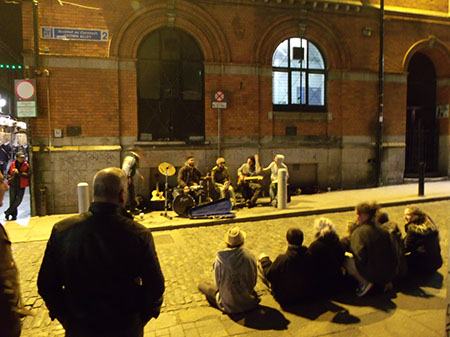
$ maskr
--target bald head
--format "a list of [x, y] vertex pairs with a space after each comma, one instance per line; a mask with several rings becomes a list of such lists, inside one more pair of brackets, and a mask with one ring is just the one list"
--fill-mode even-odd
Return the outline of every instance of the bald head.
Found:
[[127, 186], [127, 178], [125, 173], [122, 169], [113, 167], [111, 168], [107, 168], [100, 171], [94, 176], [93, 184], [94, 186], [94, 202], [109, 202], [124, 206], [126, 200]]

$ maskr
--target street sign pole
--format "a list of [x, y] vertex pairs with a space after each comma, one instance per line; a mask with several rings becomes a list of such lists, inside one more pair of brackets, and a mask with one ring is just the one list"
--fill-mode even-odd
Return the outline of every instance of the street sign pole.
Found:
[[218, 150], [217, 148], [218, 154], [218, 158], [221, 157], [221, 109], [219, 109], [221, 108], [217, 109], [218, 117]]

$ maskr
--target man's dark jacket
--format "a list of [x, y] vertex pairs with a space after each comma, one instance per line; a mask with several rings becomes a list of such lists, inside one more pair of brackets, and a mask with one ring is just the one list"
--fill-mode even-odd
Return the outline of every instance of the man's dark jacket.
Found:
[[272, 264], [268, 257], [264, 257], [261, 261], [261, 265], [264, 271], [266, 277], [270, 283], [272, 292], [276, 300], [282, 305], [287, 305], [299, 303], [303, 300], [311, 297], [312, 283], [313, 278], [312, 271], [312, 263], [311, 256], [305, 246], [289, 245], [286, 253], [278, 256]]
[[350, 249], [353, 254], [358, 272], [367, 280], [376, 284], [383, 285], [394, 280], [398, 272], [398, 259], [394, 241], [390, 233], [385, 229], [373, 223], [365, 223], [356, 227], [351, 236], [350, 243]]
[[177, 179], [179, 188], [184, 188], [185, 186], [189, 186], [193, 185], [194, 182], [200, 185], [200, 181], [203, 175], [201, 171], [195, 166], [191, 167], [191, 166], [185, 164], [184, 166], [180, 168]]
[[38, 290], [47, 305], [52, 319], [57, 318], [67, 330], [74, 327], [96, 332], [105, 332], [129, 328], [130, 324], [142, 323], [142, 327], [153, 317], [158, 317], [163, 299], [164, 281], [151, 232], [143, 226], [130, 219], [121, 207], [108, 203], [93, 202], [88, 212], [61, 221], [54, 225], [51, 236], [48, 242], [38, 279]]

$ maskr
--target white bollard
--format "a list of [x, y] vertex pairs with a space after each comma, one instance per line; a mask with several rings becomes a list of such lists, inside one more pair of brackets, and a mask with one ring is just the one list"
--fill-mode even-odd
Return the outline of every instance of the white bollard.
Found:
[[278, 174], [277, 179], [278, 177], [277, 196], [277, 208], [280, 209], [286, 209], [287, 207], [287, 170], [283, 168], [282, 168], [278, 170]]
[[89, 201], [89, 184], [84, 182], [77, 184], [78, 202], [78, 210], [80, 214], [88, 211], [89, 209], [90, 202]]

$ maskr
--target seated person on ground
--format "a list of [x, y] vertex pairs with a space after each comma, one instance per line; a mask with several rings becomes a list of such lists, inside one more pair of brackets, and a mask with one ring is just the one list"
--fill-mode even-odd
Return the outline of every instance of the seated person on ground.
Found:
[[397, 275], [395, 279], [396, 282], [401, 281], [407, 274], [407, 262], [405, 256], [405, 249], [400, 228], [399, 228], [397, 223], [390, 221], [387, 212], [379, 212], [378, 219], [377, 217], [377, 222], [381, 227], [385, 229], [390, 233], [394, 243], [398, 260], [398, 270]]
[[372, 289], [375, 284], [385, 287], [386, 290], [392, 288], [392, 282], [397, 275], [398, 267], [398, 258], [396, 254], [395, 244], [388, 231], [376, 224], [377, 213], [379, 208], [378, 204], [374, 202], [370, 204], [366, 203], [362, 203], [357, 206], [355, 210], [356, 220], [356, 226], [351, 235], [350, 242], [350, 251], [353, 255], [352, 258], [346, 257], [344, 261], [344, 265], [349, 275], [353, 276], [359, 283], [359, 286], [356, 292], [357, 296], [363, 296]]
[[431, 274], [441, 267], [443, 262], [441, 254], [440, 241], [438, 228], [431, 218], [419, 208], [415, 207], [409, 207], [405, 209], [404, 215], [406, 223], [405, 224], [405, 228], [406, 236], [404, 240], [405, 249], [408, 266], [408, 270], [410, 274]]
[[209, 303], [218, 308], [226, 313], [241, 313], [253, 309], [258, 305], [260, 300], [254, 289], [257, 282], [257, 261], [253, 254], [246, 250], [243, 246], [246, 234], [236, 226], [229, 229], [225, 236], [225, 240], [227, 248], [218, 252], [214, 264], [214, 268], [215, 284], [205, 282], [199, 283], [199, 290], [205, 294]]
[[345, 256], [345, 252], [340, 242], [334, 226], [330, 219], [323, 217], [315, 220], [313, 232], [316, 239], [311, 243], [308, 249], [311, 255], [314, 271], [314, 285], [317, 292], [322, 295], [329, 295], [337, 291], [342, 284], [343, 278], [343, 263]]
[[312, 289], [313, 273], [311, 256], [308, 251], [307, 247], [303, 246], [303, 232], [298, 228], [292, 228], [287, 231], [286, 237], [288, 246], [286, 253], [278, 256], [273, 263], [268, 256], [264, 254], [260, 254], [259, 259], [260, 267], [264, 283], [269, 283], [274, 297], [282, 306], [300, 303], [312, 295]]

